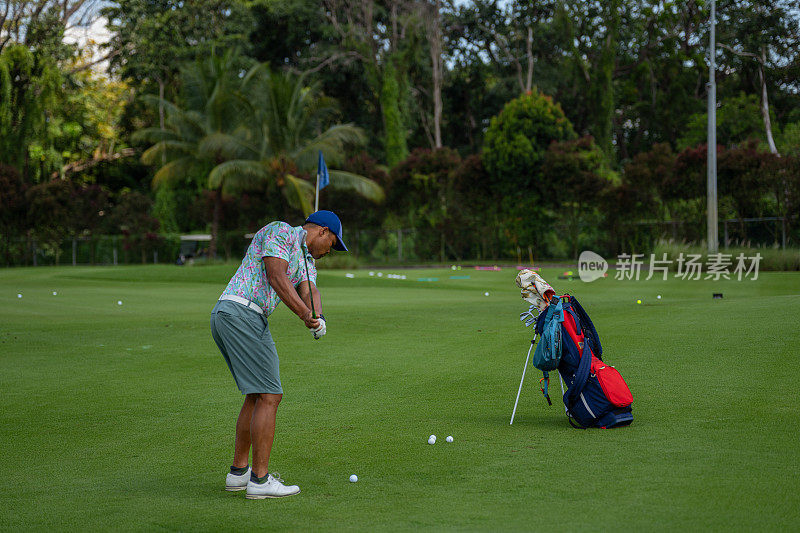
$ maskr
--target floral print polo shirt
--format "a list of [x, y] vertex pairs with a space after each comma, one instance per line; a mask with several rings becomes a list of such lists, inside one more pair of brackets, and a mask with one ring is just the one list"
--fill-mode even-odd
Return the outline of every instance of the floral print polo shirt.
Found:
[[310, 254], [306, 254], [307, 268], [303, 258], [306, 248], [303, 241], [306, 233], [301, 226], [293, 227], [284, 222], [272, 222], [264, 227], [255, 234], [237, 271], [221, 295], [236, 295], [252, 301], [261, 307], [268, 317], [281, 301], [274, 289], [269, 285], [263, 260], [266, 257], [277, 257], [288, 261], [287, 276], [295, 288], [309, 279], [316, 285], [317, 274], [315, 261]]

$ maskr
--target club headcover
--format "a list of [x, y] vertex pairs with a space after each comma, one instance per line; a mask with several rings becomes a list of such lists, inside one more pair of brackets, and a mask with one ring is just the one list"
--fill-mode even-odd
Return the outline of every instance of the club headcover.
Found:
[[541, 311], [546, 308], [555, 292], [553, 288], [537, 273], [528, 269], [523, 269], [518, 274], [515, 281], [517, 285], [521, 290], [521, 294], [523, 299], [534, 305]]

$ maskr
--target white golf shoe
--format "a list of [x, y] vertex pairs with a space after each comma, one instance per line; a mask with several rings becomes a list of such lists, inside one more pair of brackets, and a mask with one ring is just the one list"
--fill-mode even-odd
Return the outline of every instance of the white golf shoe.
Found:
[[225, 490], [230, 491], [240, 491], [246, 489], [251, 475], [251, 469], [249, 466], [247, 470], [243, 475], [237, 475], [230, 473], [227, 474], [226, 479], [226, 483]]
[[246, 490], [246, 498], [251, 499], [280, 498], [293, 495], [300, 492], [300, 488], [295, 485], [288, 486], [284, 485], [278, 474], [269, 474], [267, 480], [262, 483], [257, 483], [251, 480], [247, 483]]

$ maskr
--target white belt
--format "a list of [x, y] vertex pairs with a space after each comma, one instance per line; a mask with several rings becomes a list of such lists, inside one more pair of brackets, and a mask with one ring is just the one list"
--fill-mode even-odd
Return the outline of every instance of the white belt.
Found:
[[262, 308], [252, 301], [242, 297], [234, 295], [224, 295], [219, 298], [220, 301], [226, 300], [233, 301], [240, 304], [245, 306], [261, 314], [264, 314]]

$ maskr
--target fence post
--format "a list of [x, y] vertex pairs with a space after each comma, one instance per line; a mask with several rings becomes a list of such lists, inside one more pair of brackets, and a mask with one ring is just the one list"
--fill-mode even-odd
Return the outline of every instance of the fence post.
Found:
[[786, 219], [784, 216], [782, 219], [782, 247], [785, 251], [786, 247]]
[[402, 247], [402, 229], [397, 229], [398, 251], [398, 262], [402, 262], [403, 258]]

